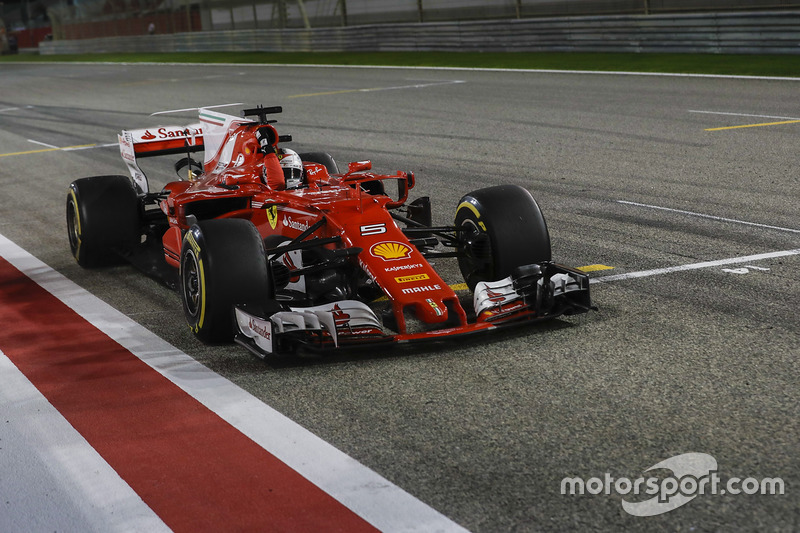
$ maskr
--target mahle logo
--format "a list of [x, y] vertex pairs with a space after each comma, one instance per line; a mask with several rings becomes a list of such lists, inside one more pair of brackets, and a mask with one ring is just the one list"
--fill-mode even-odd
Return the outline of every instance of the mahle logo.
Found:
[[[667, 477], [640, 477], [633, 480], [624, 477], [616, 478], [606, 472], [603, 478], [593, 477], [586, 480], [579, 477], [567, 477], [561, 480], [561, 494], [565, 495], [602, 494], [609, 495], [613, 492], [623, 496], [622, 507], [629, 514], [641, 517], [654, 516], [668, 512], [684, 505], [699, 495], [752, 494], [783, 495], [785, 490], [784, 481], [780, 478], [764, 478], [760, 480], [750, 477], [745, 478], [731, 477], [724, 483], [717, 473], [718, 466], [715, 458], [710, 455], [702, 453], [686, 453], [669, 458], [646, 469], [645, 472], [667, 470], [673, 473]], [[642, 494], [653, 497], [642, 501], [629, 501]]]

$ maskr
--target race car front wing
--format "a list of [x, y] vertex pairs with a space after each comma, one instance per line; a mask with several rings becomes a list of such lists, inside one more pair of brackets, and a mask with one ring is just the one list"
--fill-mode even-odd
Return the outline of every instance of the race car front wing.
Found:
[[381, 320], [368, 304], [355, 300], [343, 300], [310, 307], [296, 307], [282, 306], [270, 313], [251, 305], [237, 305], [234, 310], [237, 332], [235, 341], [262, 358], [291, 351], [301, 346], [315, 351], [384, 343], [403, 343], [438, 340], [496, 330], [503, 327], [585, 312], [594, 309], [589, 295], [589, 277], [583, 272], [550, 262], [519, 266], [512, 275], [498, 281], [477, 283], [473, 293], [474, 321], [453, 327], [413, 333], [386, 333]]

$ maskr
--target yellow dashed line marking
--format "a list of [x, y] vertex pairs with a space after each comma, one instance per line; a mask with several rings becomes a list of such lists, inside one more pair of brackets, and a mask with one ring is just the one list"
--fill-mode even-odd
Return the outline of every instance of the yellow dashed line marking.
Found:
[[581, 267], [577, 267], [576, 269], [586, 273], [591, 272], [614, 269], [614, 267], [600, 264], [590, 265]]
[[20, 155], [25, 155], [48, 152], [57, 151], [61, 151], [93, 147], [97, 145], [93, 143], [91, 144], [70, 146], [66, 147], [58, 148], [48, 148], [28, 151], [0, 154], [0, 157], [4, 157]]
[[788, 120], [790, 121], [785, 121], [765, 123], [753, 124], [724, 127], [710, 128], [704, 130], [706, 131], [717, 131], [735, 129], [747, 128], [768, 126], [789, 124], [796, 123], [800, 123], [800, 120]]

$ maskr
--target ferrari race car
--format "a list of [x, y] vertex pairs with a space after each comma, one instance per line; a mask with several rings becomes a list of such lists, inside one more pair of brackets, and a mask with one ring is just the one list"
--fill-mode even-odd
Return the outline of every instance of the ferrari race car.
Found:
[[[304, 349], [315, 350], [444, 339], [492, 331], [506, 327], [590, 310], [589, 278], [582, 272], [552, 262], [548, 230], [539, 207], [528, 190], [515, 185], [493, 186], [468, 193], [457, 205], [452, 226], [433, 226], [429, 197], [407, 201], [416, 179], [412, 172], [374, 173], [370, 161], [351, 162], [343, 172], [326, 152], [297, 153], [285, 147], [292, 136], [279, 135], [270, 117], [282, 108], [260, 106], [233, 116], [207, 108], [199, 108], [199, 123], [123, 131], [119, 136], [120, 151], [131, 175], [85, 177], [70, 184], [65, 205], [69, 244], [76, 261], [83, 267], [96, 267], [124, 258], [179, 291], [187, 324], [198, 338], [209, 343], [236, 341], [262, 358]], [[154, 193], [139, 165], [142, 157], [180, 155], [174, 166], [180, 178]], [[433, 268], [432, 259], [453, 258], [472, 296], [461, 297]], [[386, 182], [397, 182], [397, 194], [387, 194]], [[191, 156], [203, 151], [203, 164]]]

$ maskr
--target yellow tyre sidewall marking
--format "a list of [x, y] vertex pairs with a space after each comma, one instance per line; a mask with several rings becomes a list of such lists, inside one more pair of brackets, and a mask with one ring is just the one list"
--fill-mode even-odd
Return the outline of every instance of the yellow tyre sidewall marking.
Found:
[[479, 212], [475, 206], [471, 203], [467, 201], [463, 201], [457, 208], [456, 212], [456, 216], [462, 208], [466, 208], [470, 210], [475, 216], [481, 229], [485, 232], [487, 231], [485, 224], [480, 220], [481, 216]]
[[201, 302], [201, 309], [200, 318], [197, 327], [198, 330], [202, 329], [204, 322], [206, 307], [206, 296], [205, 281], [204, 268], [202, 259], [198, 257], [197, 259], [199, 271], [200, 280]]
[[76, 259], [79, 257], [82, 240], [81, 222], [80, 217], [78, 202], [74, 189], [70, 189], [69, 193], [72, 200], [74, 211], [74, 217], [76, 224], [76, 236], [77, 244], [74, 253]]
[[186, 235], [185, 239], [189, 244], [193, 251], [194, 258], [198, 267], [199, 285], [201, 297], [200, 300], [200, 316], [197, 324], [193, 327], [190, 326], [193, 332], [197, 333], [203, 327], [206, 308], [206, 294], [204, 268], [203, 262], [200, 256], [200, 248], [191, 231], [188, 231]]

